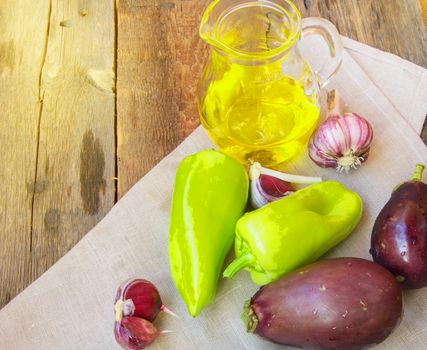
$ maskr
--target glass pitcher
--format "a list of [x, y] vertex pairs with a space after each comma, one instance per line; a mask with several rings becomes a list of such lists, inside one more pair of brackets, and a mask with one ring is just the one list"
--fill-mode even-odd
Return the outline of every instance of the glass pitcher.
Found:
[[[211, 139], [220, 149], [243, 162], [257, 161], [266, 166], [273, 166], [287, 161], [305, 148], [311, 134], [317, 126], [320, 105], [319, 96], [320, 89], [335, 72], [341, 63], [342, 46], [338, 32], [332, 23], [320, 18], [309, 18], [301, 20], [300, 13], [292, 2], [285, 0], [217, 0], [212, 2], [204, 12], [200, 26], [200, 37], [211, 46], [211, 56], [202, 73], [198, 91], [198, 105], [201, 122]], [[303, 38], [310, 35], [317, 35], [327, 43], [329, 55], [321, 60], [321, 66], [314, 72], [300, 54], [297, 43]]]

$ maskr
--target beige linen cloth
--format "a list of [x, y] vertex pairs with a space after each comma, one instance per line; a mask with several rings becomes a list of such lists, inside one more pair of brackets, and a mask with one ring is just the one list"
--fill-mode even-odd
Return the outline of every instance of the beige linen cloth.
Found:
[[[232, 280], [221, 279], [215, 301], [195, 319], [190, 318], [170, 278], [167, 252], [168, 220], [175, 168], [185, 155], [213, 147], [202, 129], [198, 129], [142, 179], [124, 196], [103, 220], [54, 266], [0, 311], [0, 349], [38, 349], [42, 350], [73, 349], [79, 350], [118, 349], [113, 336], [113, 300], [118, 284], [131, 276], [146, 278], [156, 283], [165, 304], [181, 316], [180, 320], [162, 314], [154, 323], [161, 329], [173, 329], [175, 333], [159, 336], [150, 349], [279, 349], [283, 348], [246, 333], [240, 318], [243, 302], [257, 290], [246, 272], [241, 272]], [[328, 256], [356, 256], [370, 259], [369, 242], [374, 219], [388, 199], [394, 186], [410, 176], [417, 162], [427, 162], [427, 149], [419, 136], [427, 108], [427, 87], [426, 70], [392, 55], [384, 53], [344, 38], [346, 48], [342, 66], [331, 87], [338, 88], [348, 109], [367, 117], [372, 123], [375, 135], [369, 160], [356, 172], [347, 175], [316, 167], [305, 155], [287, 167], [287, 172], [317, 176], [340, 181], [360, 194], [364, 202], [364, 213], [361, 223], [350, 237], [331, 252]], [[421, 290], [405, 292], [405, 313], [402, 323], [389, 338], [374, 349], [427, 349], [427, 288]]]

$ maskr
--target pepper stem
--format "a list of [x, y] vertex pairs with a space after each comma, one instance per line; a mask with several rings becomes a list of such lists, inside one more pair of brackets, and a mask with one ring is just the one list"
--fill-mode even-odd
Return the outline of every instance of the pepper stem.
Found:
[[416, 181], [421, 181], [423, 172], [425, 168], [425, 165], [420, 163], [419, 163], [415, 165], [417, 166], [416, 167], [411, 179], [411, 180]]
[[223, 277], [230, 278], [231, 278], [238, 272], [242, 269], [246, 267], [251, 265], [255, 260], [254, 256], [251, 254], [247, 253], [238, 257], [229, 264], [223, 273]]

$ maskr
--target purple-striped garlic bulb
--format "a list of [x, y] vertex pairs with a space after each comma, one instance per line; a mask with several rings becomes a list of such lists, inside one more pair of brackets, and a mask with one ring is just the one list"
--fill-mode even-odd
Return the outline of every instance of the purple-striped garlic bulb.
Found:
[[328, 93], [328, 108], [327, 119], [318, 128], [312, 136], [309, 143], [309, 156], [316, 164], [323, 168], [330, 167], [334, 167], [339, 171], [344, 171], [348, 172], [351, 168], [355, 169], [363, 163], [368, 157], [370, 145], [372, 141], [373, 135], [372, 127], [366, 119], [354, 113], [343, 113], [343, 103], [340, 95], [337, 90], [333, 90]]
[[348, 113], [341, 115], [333, 115], [327, 118], [318, 128], [311, 137], [309, 144], [309, 157], [319, 166], [325, 168], [330, 167], [334, 167], [341, 172], [343, 171], [348, 172], [351, 168], [355, 169], [363, 163], [368, 158], [370, 147], [373, 137], [373, 132], [372, 127], [366, 119], [354, 113]]

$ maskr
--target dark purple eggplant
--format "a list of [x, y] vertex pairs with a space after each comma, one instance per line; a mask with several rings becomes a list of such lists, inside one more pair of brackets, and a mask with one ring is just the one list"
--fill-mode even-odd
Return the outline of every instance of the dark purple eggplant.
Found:
[[394, 191], [390, 199], [381, 211], [376, 220], [373, 229], [371, 239], [371, 253], [374, 261], [382, 265], [392, 272], [405, 288], [415, 289], [427, 286], [427, 184], [421, 181], [424, 165], [418, 164], [411, 180], [399, 185]]
[[246, 324], [248, 332], [253, 332], [266, 339], [276, 343], [308, 349], [330, 349], [353, 350], [372, 344], [382, 342], [399, 323], [402, 315], [402, 293], [401, 286], [390, 272], [381, 266], [370, 261], [358, 258], [339, 258], [335, 259], [322, 260], [292, 272], [261, 288], [245, 305], [242, 318]]

